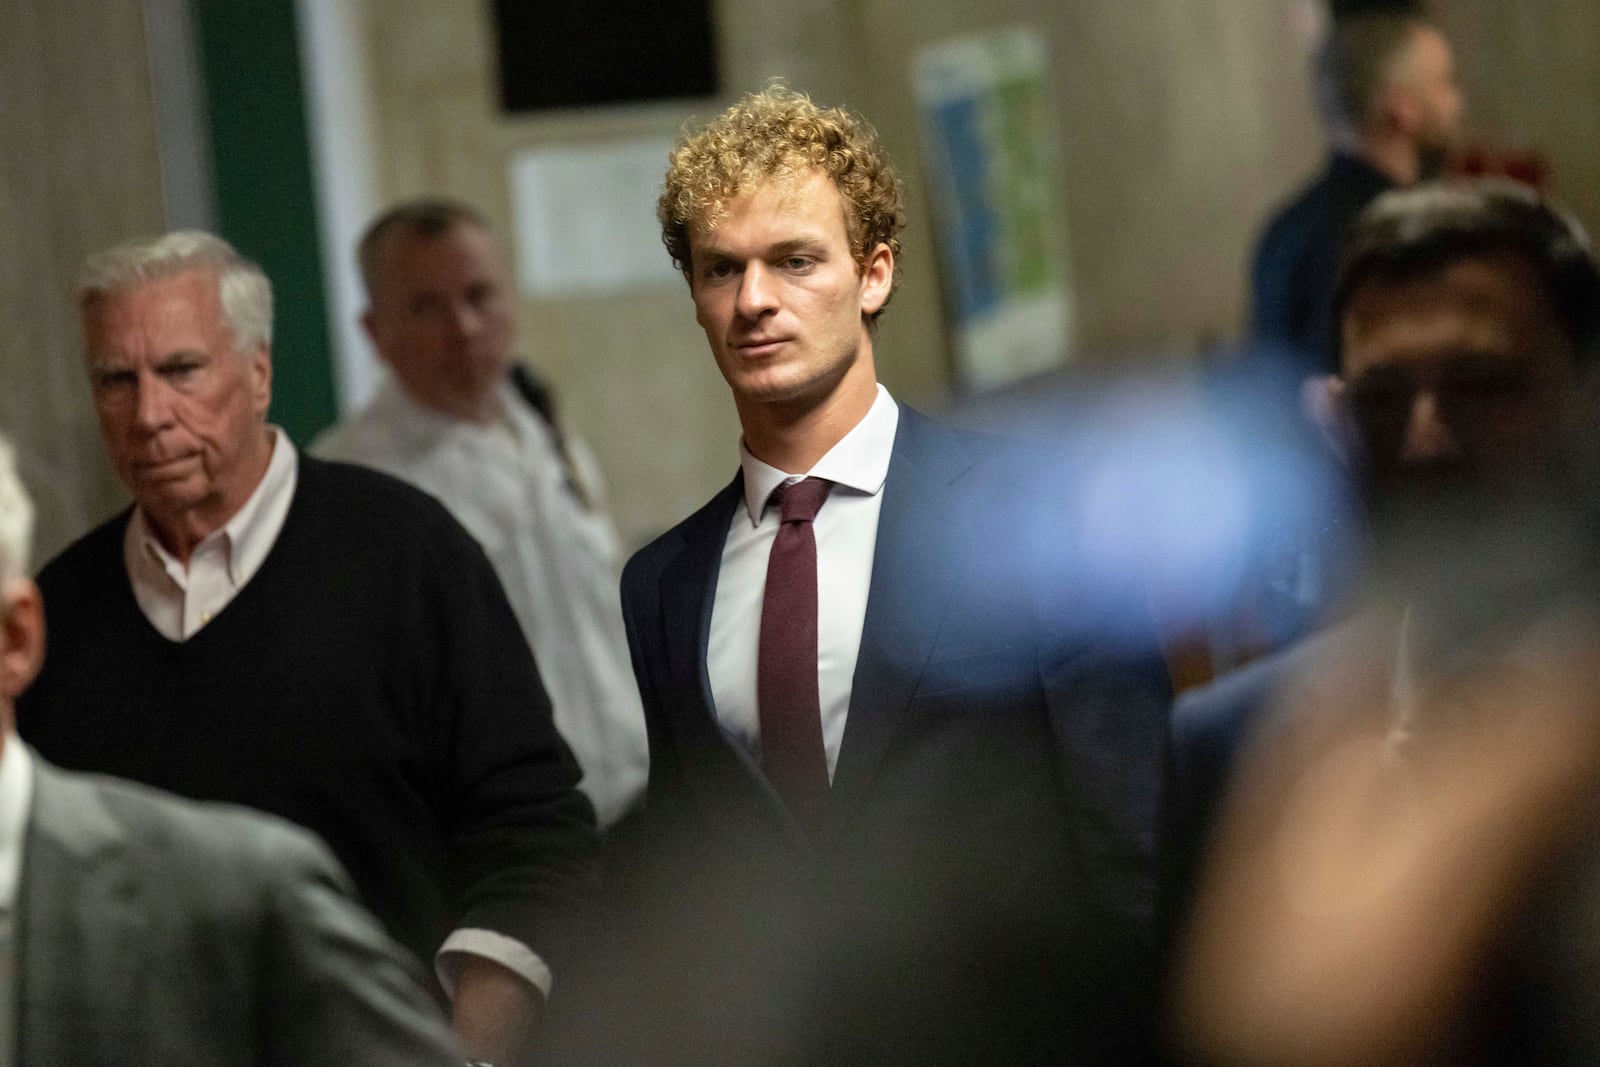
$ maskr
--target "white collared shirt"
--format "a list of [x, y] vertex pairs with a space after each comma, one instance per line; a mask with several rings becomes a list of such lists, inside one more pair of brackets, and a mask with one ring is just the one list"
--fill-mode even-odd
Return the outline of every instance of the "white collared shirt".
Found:
[[33, 791], [33, 767], [30, 753], [13, 729], [6, 734], [0, 756], [0, 911], [12, 911], [16, 906], [23, 859], [23, 852]]
[[18, 937], [19, 923], [16, 913], [33, 788], [32, 757], [13, 729], [5, 734], [0, 758], [0, 995], [0, 1063], [11, 1065], [16, 1059], [17, 1036], [22, 1020], [18, 994], [21, 970]]
[[818, 680], [823, 740], [831, 780], [842, 743], [866, 611], [884, 485], [898, 425], [899, 409], [881, 383], [868, 414], [806, 473], [783, 472], [757, 459], [740, 443], [745, 507], [736, 508], [723, 549], [710, 626], [707, 665], [717, 718], [724, 730], [758, 759], [760, 752], [757, 670], [760, 626], [768, 560], [780, 523], [778, 512], [765, 506], [774, 488], [804, 477], [819, 477], [836, 483], [813, 523], [817, 551], [818, 587]]
[[298, 456], [283, 429], [272, 426], [274, 438], [269, 465], [259, 484], [236, 514], [196, 545], [186, 566], [162, 546], [140, 507], [134, 508], [124, 536], [124, 560], [136, 601], [154, 628], [171, 641], [184, 642], [221, 612], [261, 567], [283, 527], [297, 484]]

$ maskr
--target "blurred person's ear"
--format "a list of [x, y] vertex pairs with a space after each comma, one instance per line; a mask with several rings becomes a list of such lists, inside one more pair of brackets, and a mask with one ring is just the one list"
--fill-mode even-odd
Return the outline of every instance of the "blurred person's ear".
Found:
[[359, 317], [359, 324], [372, 346], [374, 352], [380, 360], [387, 362], [385, 347], [381, 342], [380, 333], [381, 325], [378, 321], [376, 310], [369, 306]]
[[1302, 412], [1343, 466], [1351, 467], [1359, 451], [1359, 443], [1348, 408], [1346, 383], [1337, 375], [1308, 376], [1301, 385]]
[[19, 579], [9, 584], [3, 594], [3, 614], [0, 618], [0, 699], [8, 706], [30, 685], [43, 662], [45, 641], [42, 601], [38, 588], [28, 579]]

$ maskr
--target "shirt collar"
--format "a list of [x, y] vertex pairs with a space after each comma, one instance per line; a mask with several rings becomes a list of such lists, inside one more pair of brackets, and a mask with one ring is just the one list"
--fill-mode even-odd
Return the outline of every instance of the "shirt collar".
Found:
[[877, 495], [885, 482], [898, 424], [898, 407], [884, 386], [879, 382], [874, 401], [866, 415], [807, 472], [795, 474], [770, 466], [752, 455], [741, 440], [740, 453], [746, 511], [753, 527], [758, 525], [773, 490], [783, 483], [803, 477], [819, 477], [863, 495]]
[[3, 748], [0, 752], [0, 910], [9, 910], [15, 907], [21, 870], [23, 849], [33, 789], [33, 768], [29, 752], [13, 730], [5, 736]]
[[405, 424], [420, 443], [434, 444], [450, 438], [467, 439], [490, 437], [497, 435], [508, 436], [519, 443], [527, 434], [526, 415], [531, 413], [509, 375], [495, 387], [501, 402], [500, 415], [487, 426], [459, 418], [423, 405], [410, 396], [391, 375], [385, 380], [375, 396], [373, 406], [386, 408]]
[[[196, 546], [197, 550], [220, 539], [227, 555], [229, 573], [235, 585], [240, 585], [260, 567], [282, 528], [297, 478], [298, 457], [292, 443], [281, 427], [269, 426], [274, 438], [269, 465], [259, 484], [238, 511], [221, 528], [209, 535]], [[130, 521], [129, 536], [147, 558], [155, 562], [181, 585], [188, 569], [159, 542], [141, 509], [136, 506]]]

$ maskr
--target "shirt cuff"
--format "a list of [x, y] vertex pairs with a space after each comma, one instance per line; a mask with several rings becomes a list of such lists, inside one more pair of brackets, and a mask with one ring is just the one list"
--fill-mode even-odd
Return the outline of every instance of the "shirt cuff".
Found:
[[434, 962], [436, 974], [447, 995], [453, 1000], [456, 991], [459, 961], [453, 958], [461, 954], [480, 956], [504, 966], [534, 986], [544, 997], [548, 998], [553, 982], [552, 972], [540, 957], [520, 941], [490, 930], [475, 928], [462, 928], [451, 933], [436, 953]]

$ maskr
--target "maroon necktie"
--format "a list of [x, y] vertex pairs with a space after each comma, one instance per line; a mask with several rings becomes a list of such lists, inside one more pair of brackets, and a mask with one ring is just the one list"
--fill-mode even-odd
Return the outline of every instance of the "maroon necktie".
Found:
[[802, 820], [811, 823], [819, 814], [829, 783], [821, 730], [818, 679], [817, 567], [816, 546], [812, 522], [833, 484], [823, 479], [808, 478], [776, 488], [770, 499], [781, 507], [781, 523], [770, 552], [760, 630], [758, 660], [758, 706], [763, 756], [768, 780]]

